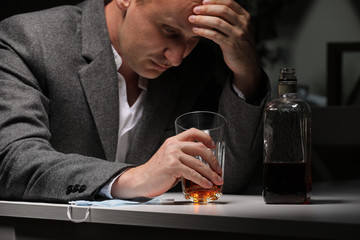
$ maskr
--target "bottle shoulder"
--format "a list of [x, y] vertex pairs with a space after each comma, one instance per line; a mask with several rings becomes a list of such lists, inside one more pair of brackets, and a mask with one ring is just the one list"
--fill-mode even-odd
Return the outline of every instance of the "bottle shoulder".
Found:
[[309, 104], [301, 99], [295, 98], [275, 98], [267, 103], [265, 110], [268, 111], [275, 111], [284, 110], [288, 109], [293, 111], [300, 110], [305, 111], [310, 113], [311, 111]]

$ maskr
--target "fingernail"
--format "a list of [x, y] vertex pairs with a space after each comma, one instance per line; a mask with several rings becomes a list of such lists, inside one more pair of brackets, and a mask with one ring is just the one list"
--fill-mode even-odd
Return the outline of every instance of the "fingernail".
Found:
[[[193, 27], [193, 32], [195, 32], [195, 33], [199, 31], [199, 28], [197, 27]], [[211, 147], [214, 148], [216, 147]]]
[[223, 179], [219, 176], [218, 175], [217, 179], [219, 183], [219, 184], [223, 184]]
[[212, 141], [211, 146], [212, 149], [215, 149], [216, 147], [216, 143], [215, 145], [214, 141]]
[[194, 13], [200, 13], [201, 7], [200, 6], [196, 6], [193, 10], [194, 10]]
[[194, 15], [190, 15], [192, 16], [189, 16], [189, 21], [192, 22], [195, 20], [195, 16]]
[[211, 0], [210, 0], [203, 0], [203, 2], [201, 3], [206, 4], [211, 2]]

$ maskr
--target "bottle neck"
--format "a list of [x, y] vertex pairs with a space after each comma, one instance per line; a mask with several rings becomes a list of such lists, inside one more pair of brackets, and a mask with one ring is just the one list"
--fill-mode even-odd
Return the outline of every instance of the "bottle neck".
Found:
[[278, 89], [278, 93], [279, 97], [286, 98], [297, 98], [297, 81], [295, 80], [280, 80], [279, 82]]

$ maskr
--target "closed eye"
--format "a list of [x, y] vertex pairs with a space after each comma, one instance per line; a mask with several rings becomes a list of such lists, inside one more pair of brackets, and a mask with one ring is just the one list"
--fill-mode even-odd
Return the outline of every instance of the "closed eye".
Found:
[[[163, 34], [167, 37], [172, 38], [176, 38], [182, 36], [182, 32], [176, 28], [173, 27], [166, 24], [164, 24], [161, 26], [161, 30]], [[198, 40], [203, 38], [203, 37], [196, 35], [195, 35], [190, 38], [192, 40]]]
[[162, 28], [162, 32], [168, 37], [176, 37], [180, 35], [180, 32], [176, 29], [168, 25], [163, 25]]

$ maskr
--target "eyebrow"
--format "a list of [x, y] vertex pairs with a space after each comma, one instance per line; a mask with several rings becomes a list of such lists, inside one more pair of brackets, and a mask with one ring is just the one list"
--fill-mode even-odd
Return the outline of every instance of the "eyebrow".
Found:
[[184, 24], [183, 24], [177, 19], [175, 19], [170, 16], [164, 16], [162, 19], [162, 21], [166, 22], [166, 24], [173, 27], [183, 29], [181, 30], [185, 30], [185, 28]]
[[[167, 22], [166, 24], [171, 27], [182, 31], [184, 34], [186, 31], [186, 29], [183, 23], [181, 23], [178, 19], [174, 19], [170, 17], [164, 17], [163, 20]], [[192, 33], [192, 27], [190, 30], [193, 36], [194, 37], [198, 37], [198, 35], [194, 35], [193, 31]], [[191, 24], [190, 21], [189, 23]]]
[[175, 21], [178, 26], [182, 29], [185, 30], [185, 26], [181, 23], [179, 21]]

